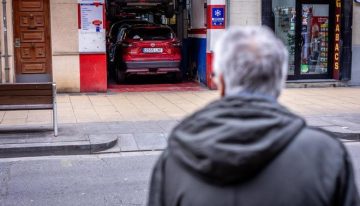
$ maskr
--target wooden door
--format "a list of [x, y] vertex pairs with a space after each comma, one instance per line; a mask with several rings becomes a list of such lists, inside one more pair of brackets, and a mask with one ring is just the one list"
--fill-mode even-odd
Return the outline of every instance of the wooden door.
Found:
[[49, 0], [13, 0], [14, 16], [14, 36], [15, 58], [16, 82], [42, 82], [51, 81], [51, 50], [50, 29]]

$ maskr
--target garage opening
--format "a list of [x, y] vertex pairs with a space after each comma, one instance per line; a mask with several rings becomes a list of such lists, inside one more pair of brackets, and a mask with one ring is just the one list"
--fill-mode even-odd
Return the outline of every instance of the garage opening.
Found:
[[197, 5], [201, 8], [202, 18], [200, 23], [203, 27], [203, 36], [202, 41], [195, 41], [191, 37], [191, 33], [198, 33], [202, 29], [197, 28], [192, 32], [192, 9], [196, 9], [190, 0], [107, 0], [106, 4], [106, 43], [107, 61], [108, 89], [111, 91], [145, 91], [200, 90], [206, 88], [201, 86], [206, 78], [202, 73], [206, 73], [206, 29], [205, 16], [206, 4], [202, 1], [197, 1]]

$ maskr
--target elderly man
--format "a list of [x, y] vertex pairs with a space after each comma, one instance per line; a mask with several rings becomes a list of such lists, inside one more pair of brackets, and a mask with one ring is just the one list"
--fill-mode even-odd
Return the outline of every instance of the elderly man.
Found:
[[278, 103], [277, 99], [281, 92], [287, 75], [287, 51], [283, 44], [269, 29], [258, 27], [228, 29], [219, 41], [215, 53], [215, 76], [223, 98], [210, 104], [181, 122], [170, 135], [168, 148], [161, 156], [154, 169], [150, 188], [148, 205], [155, 206], [165, 205], [170, 206], [190, 205], [199, 206], [230, 206], [234, 205], [255, 206], [351, 206], [359, 205], [357, 190], [354, 181], [353, 171], [349, 156], [340, 141], [323, 131], [308, 127], [302, 118], [292, 113]]

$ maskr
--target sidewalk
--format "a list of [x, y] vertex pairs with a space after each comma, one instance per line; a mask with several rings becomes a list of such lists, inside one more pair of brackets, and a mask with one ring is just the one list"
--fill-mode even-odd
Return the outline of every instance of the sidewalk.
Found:
[[[0, 112], [0, 157], [67, 154], [87, 154], [101, 152], [126, 152], [162, 150], [166, 145], [166, 139], [170, 131], [182, 118], [205, 105], [218, 97], [218, 93], [214, 91], [194, 91], [190, 92], [167, 92], [133, 93], [83, 94], [60, 94], [58, 98], [59, 136], [54, 138], [51, 128], [51, 111], [16, 111]], [[360, 140], [360, 88], [313, 88], [309, 89], [286, 89], [279, 101], [296, 113], [305, 117], [309, 125], [322, 128], [334, 133], [341, 138], [355, 140]]]

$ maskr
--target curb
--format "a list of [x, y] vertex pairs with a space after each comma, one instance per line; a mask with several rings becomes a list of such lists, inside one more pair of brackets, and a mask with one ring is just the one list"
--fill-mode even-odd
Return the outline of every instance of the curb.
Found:
[[334, 132], [330, 132], [332, 133], [338, 138], [340, 139], [354, 141], [360, 141], [360, 134], [358, 133], [344, 133]]
[[[116, 150], [115, 146], [119, 144], [117, 135], [104, 134], [102, 135], [89, 135], [88, 140], [84, 141], [61, 142], [43, 143], [35, 143], [13, 144], [4, 144], [0, 145], [0, 158], [12, 158], [23, 157], [46, 156], [75, 155], [86, 155], [95, 154], [121, 152]], [[360, 141], [360, 133], [352, 132], [347, 132], [347, 133], [335, 131], [326, 130], [333, 134], [338, 138], [344, 140], [356, 141]], [[152, 151], [154, 150], [137, 150], [132, 152], [139, 152]], [[163, 151], [162, 149], [157, 151]]]
[[92, 154], [101, 151], [106, 150], [112, 147], [117, 144], [118, 138], [115, 136], [106, 136], [101, 135], [101, 137], [97, 136], [89, 136], [90, 141], [63, 142], [45, 143], [39, 143], [17, 144], [6, 144], [0, 145], [0, 158], [30, 157], [37, 156], [44, 156], [67, 155], [79, 155]]
[[336, 137], [340, 139], [354, 141], [360, 141], [360, 133], [359, 131], [355, 131], [349, 130], [349, 129], [345, 127], [335, 126], [328, 126], [324, 127], [317, 127], [324, 130], [332, 134]]

